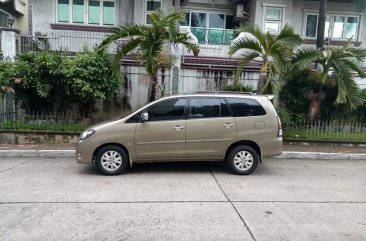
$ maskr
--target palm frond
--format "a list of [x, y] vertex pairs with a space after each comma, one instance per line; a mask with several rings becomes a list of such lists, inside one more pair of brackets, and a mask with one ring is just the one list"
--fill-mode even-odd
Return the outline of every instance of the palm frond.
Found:
[[122, 83], [123, 81], [122, 76], [120, 70], [121, 63], [120, 63], [123, 58], [124, 55], [122, 49], [118, 49], [116, 54], [112, 60], [112, 72], [114, 77], [116, 77], [116, 79]]
[[349, 105], [351, 109], [355, 109], [364, 102], [363, 101], [362, 99], [359, 95], [359, 89], [357, 85], [352, 77], [352, 75], [347, 67], [338, 63], [334, 63], [334, 68], [336, 76], [337, 81], [338, 93], [336, 100], [336, 103], [340, 104], [344, 104], [345, 103]]
[[290, 59], [286, 52], [287, 51], [281, 51], [283, 52], [277, 51], [271, 53], [272, 59], [272, 60], [269, 65], [273, 65], [275, 71], [279, 73], [279, 72], [284, 71], [289, 67], [290, 63]]
[[181, 44], [183, 44], [188, 50], [193, 52], [194, 56], [196, 56], [198, 55], [200, 50], [199, 45], [192, 43], [193, 41], [190, 36], [186, 33], [178, 33], [177, 35], [173, 36], [172, 37], [170, 40], [174, 45]]
[[323, 56], [322, 52], [319, 50], [314, 48], [306, 47], [305, 48], [299, 49], [295, 51], [291, 59], [292, 59], [292, 68], [302, 70], [308, 67], [311, 63], [318, 62]]
[[280, 76], [283, 76], [277, 73], [270, 71], [270, 72], [263, 88], [260, 93], [261, 94], [270, 94], [274, 93], [275, 94], [279, 93], [279, 92], [281, 88], [284, 84], [284, 81], [280, 81], [284, 79], [281, 79]]
[[121, 38], [138, 36], [142, 34], [142, 32], [148, 28], [150, 28], [148, 26], [144, 26], [136, 24], [127, 24], [115, 29], [114, 29], [112, 34], [111, 34], [106, 38], [102, 41], [102, 42], [98, 47], [99, 49], [104, 48], [117, 40]]
[[157, 72], [159, 65], [159, 58], [163, 48], [164, 42], [164, 38], [161, 37], [161, 33], [157, 33], [152, 31], [147, 33], [141, 41], [139, 47], [140, 45], [140, 60], [145, 63], [145, 68], [148, 74], [154, 74]]
[[118, 48], [117, 51], [116, 55], [113, 57], [112, 62], [112, 70], [114, 75], [118, 80], [122, 81], [122, 79], [120, 69], [121, 60], [122, 60], [124, 56], [134, 49], [140, 44], [141, 40], [140, 38], [136, 38], [128, 41]]
[[235, 73], [235, 81], [237, 84], [240, 79], [241, 73], [245, 66], [246, 65], [252, 60], [260, 56], [258, 52], [256, 51], [249, 51], [244, 55], [243, 55], [239, 62], [237, 69]]
[[303, 38], [298, 34], [296, 34], [294, 30], [290, 25], [286, 24], [281, 31], [277, 37], [275, 38], [276, 42], [284, 43], [292, 47], [296, 47], [300, 45], [304, 42]]
[[260, 42], [255, 39], [253, 39], [245, 37], [237, 40], [233, 42], [234, 43], [230, 46], [228, 54], [231, 56], [239, 50], [242, 49], [251, 51], [255, 51], [259, 53], [260, 53], [264, 52], [261, 50], [263, 50], [261, 45]]
[[260, 26], [248, 24], [242, 24], [237, 28], [236, 27], [235, 32], [238, 33], [245, 32], [243, 33], [248, 33], [252, 35], [258, 40], [259, 44], [263, 46], [263, 47], [266, 46], [266, 39], [265, 35], [259, 27]]
[[363, 78], [366, 77], [366, 75], [363, 69], [359, 64], [359, 63], [356, 62], [350, 59], [343, 59], [342, 61], [343, 65], [347, 67], [350, 70], [357, 72], [358, 75]]
[[363, 62], [366, 58], [366, 49], [364, 48], [351, 48], [346, 50], [351, 53], [355, 59], [356, 58], [359, 62]]

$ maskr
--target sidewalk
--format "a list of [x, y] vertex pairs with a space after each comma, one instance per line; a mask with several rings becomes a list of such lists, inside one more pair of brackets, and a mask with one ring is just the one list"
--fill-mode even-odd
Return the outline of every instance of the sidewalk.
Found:
[[[274, 158], [279, 159], [330, 159], [332, 160], [336, 159], [343, 160], [347, 159], [360, 160], [366, 160], [366, 147], [337, 146], [317, 146], [295, 145], [286, 145], [285, 143], [283, 150], [283, 154]], [[46, 144], [25, 144], [21, 145], [13, 144], [0, 144], [0, 157], [46, 157], [50, 158], [65, 157], [75, 157], [75, 144], [56, 144], [52, 145]]]

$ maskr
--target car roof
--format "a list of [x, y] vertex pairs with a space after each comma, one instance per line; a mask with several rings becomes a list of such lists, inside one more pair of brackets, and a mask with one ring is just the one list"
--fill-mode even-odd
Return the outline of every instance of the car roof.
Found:
[[190, 94], [186, 94], [174, 95], [162, 98], [163, 99], [178, 98], [197, 97], [230, 97], [243, 98], [262, 99], [262, 98], [271, 100], [272, 98], [273, 100], [274, 95], [256, 95], [255, 93], [245, 92], [222, 91], [213, 92], [204, 91], [206, 92], [198, 92]]

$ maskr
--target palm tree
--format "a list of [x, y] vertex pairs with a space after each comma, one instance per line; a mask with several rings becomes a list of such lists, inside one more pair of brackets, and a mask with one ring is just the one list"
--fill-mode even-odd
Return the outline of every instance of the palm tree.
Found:
[[187, 33], [180, 33], [177, 24], [184, 16], [184, 12], [174, 12], [166, 14], [160, 11], [150, 13], [151, 25], [127, 24], [116, 28], [113, 33], [103, 40], [99, 47], [100, 48], [104, 48], [121, 38], [128, 38], [123, 44], [119, 45], [117, 52], [114, 58], [114, 73], [121, 78], [120, 67], [120, 61], [128, 54], [135, 50], [137, 51], [137, 61], [144, 65], [147, 72], [151, 80], [151, 86], [148, 100], [151, 101], [155, 100], [158, 70], [161, 65], [163, 51], [165, 44], [173, 44], [175, 45], [182, 44], [197, 57], [199, 50], [199, 46], [193, 43], [193, 41]]
[[293, 60], [293, 71], [297, 71], [316, 66], [317, 82], [316, 86], [309, 95], [310, 100], [309, 115], [309, 120], [313, 121], [318, 119], [320, 114], [320, 105], [325, 96], [324, 89], [325, 86], [335, 86], [337, 89], [337, 96], [334, 104], [348, 104], [351, 109], [355, 109], [365, 101], [360, 96], [360, 91], [356, 83], [353, 78], [353, 73], [357, 73], [361, 77], [366, 77], [365, 73], [362, 68], [362, 64], [366, 57], [366, 49], [362, 48], [355, 48], [349, 40], [343, 47], [329, 48], [323, 51], [319, 49], [315, 49], [309, 47], [297, 50], [294, 55]]
[[278, 91], [279, 86], [280, 76], [287, 67], [290, 62], [290, 57], [293, 49], [303, 43], [301, 36], [295, 33], [292, 27], [286, 24], [282, 30], [278, 35], [273, 35], [268, 32], [267, 33], [263, 33], [258, 26], [252, 25], [242, 25], [235, 31], [240, 33], [243, 32], [249, 34], [246, 38], [245, 36], [235, 40], [229, 50], [229, 55], [231, 56], [240, 50], [245, 50], [244, 54], [242, 54], [236, 73], [236, 83], [240, 78], [241, 72], [245, 66], [249, 62], [255, 59], [259, 59], [262, 63], [257, 88], [257, 93], [274, 92]]

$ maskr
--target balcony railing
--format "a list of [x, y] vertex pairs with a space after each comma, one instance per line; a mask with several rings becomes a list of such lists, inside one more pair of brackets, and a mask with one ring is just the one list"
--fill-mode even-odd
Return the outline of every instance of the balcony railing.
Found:
[[234, 38], [234, 34], [233, 30], [219, 29], [212, 29], [200, 28], [192, 27], [191, 26], [190, 31], [193, 35], [197, 37], [198, 43], [198, 44], [211, 45], [230, 45], [231, 43]]

